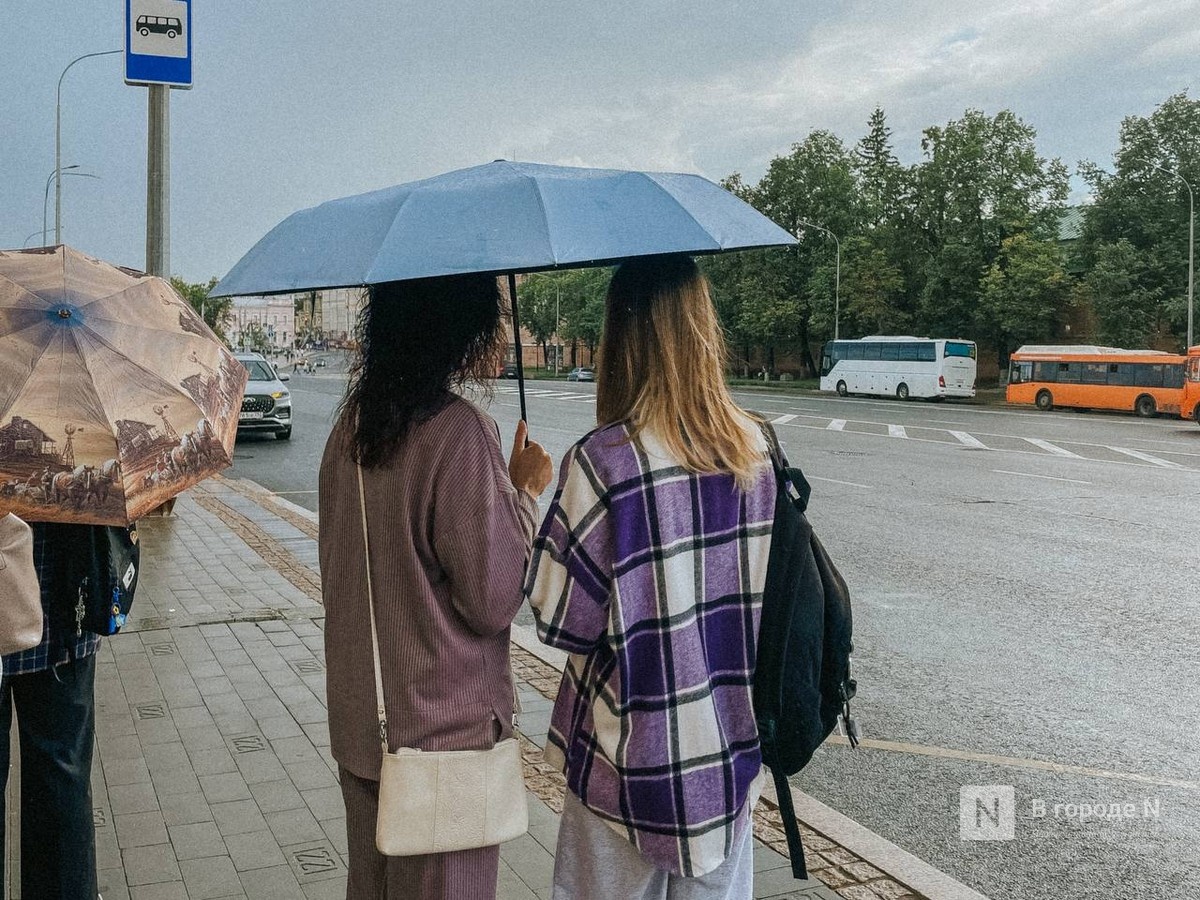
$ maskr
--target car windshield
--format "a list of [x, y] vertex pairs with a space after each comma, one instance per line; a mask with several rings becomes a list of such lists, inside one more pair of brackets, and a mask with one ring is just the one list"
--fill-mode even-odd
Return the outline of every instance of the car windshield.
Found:
[[265, 362], [256, 360], [240, 360], [249, 373], [249, 381], [271, 381], [275, 380], [274, 374]]

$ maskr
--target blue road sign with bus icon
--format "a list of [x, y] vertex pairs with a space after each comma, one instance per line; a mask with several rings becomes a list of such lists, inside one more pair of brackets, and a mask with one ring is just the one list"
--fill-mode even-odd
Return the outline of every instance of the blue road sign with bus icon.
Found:
[[161, 84], [189, 89], [192, 85], [191, 0], [126, 0], [126, 64], [125, 81], [130, 84]]

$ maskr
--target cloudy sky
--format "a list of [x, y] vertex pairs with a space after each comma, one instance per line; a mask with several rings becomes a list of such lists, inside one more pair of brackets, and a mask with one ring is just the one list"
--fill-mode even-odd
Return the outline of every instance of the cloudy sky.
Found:
[[[699, 172], [716, 180], [737, 170], [750, 180], [814, 128], [830, 129], [852, 145], [876, 104], [888, 112], [898, 154], [905, 163], [918, 161], [921, 129], [959, 117], [965, 108], [1011, 109], [1038, 129], [1040, 151], [1067, 162], [1110, 159], [1124, 115], [1145, 115], [1173, 92], [1200, 93], [1200, 0], [1012, 0], [1002, 3], [961, 0], [758, 0], [606, 0], [493, 0], [489, 3], [381, 2], [248, 3], [243, 0], [204, 0], [193, 10], [194, 90], [172, 92], [172, 271], [192, 281], [223, 274], [261, 235], [290, 212], [318, 202], [500, 158], [556, 163]], [[0, 0], [5, 52], [0, 55], [0, 247], [40, 245], [44, 188], [54, 166], [54, 87], [65, 64], [82, 53], [123, 48], [124, 6], [117, 0]], [[62, 161], [98, 178], [63, 178], [63, 239], [87, 252], [133, 267], [144, 264], [146, 89], [124, 85], [121, 55], [84, 60], [63, 80]], [[53, 240], [53, 188], [48, 216]]]

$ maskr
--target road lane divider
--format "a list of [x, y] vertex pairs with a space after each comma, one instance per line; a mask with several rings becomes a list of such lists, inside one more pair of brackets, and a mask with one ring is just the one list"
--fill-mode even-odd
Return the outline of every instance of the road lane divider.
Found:
[[[987, 764], [1012, 768], [1018, 768], [1095, 778], [1110, 779], [1200, 792], [1200, 782], [1169, 777], [1117, 771], [1091, 767], [1060, 763], [1030, 758], [1005, 756], [980, 752], [886, 740], [864, 738], [858, 743], [861, 748], [890, 752]], [[827, 744], [849, 747], [848, 739], [838, 734], [831, 734], [826, 740]]]
[[1180, 469], [1185, 467], [1180, 464], [1163, 459], [1141, 451], [1113, 446], [1109, 446], [1108, 449], [1163, 468]]
[[1043, 439], [1026, 437], [1021, 439], [1038, 448], [1055, 455], [1067, 458], [1082, 459], [1086, 458]]
[[892, 424], [887, 425], [889, 436], [893, 437], [905, 439], [908, 437], [905, 426]]
[[847, 420], [841, 419], [832, 419], [826, 427], [826, 430], [835, 431], [843, 431], [847, 423]]
[[1032, 473], [1028, 473], [1005, 470], [991, 470], [997, 474], [1004, 474], [1012, 476], [1052, 480], [1087, 485], [1093, 484], [1093, 482], [1076, 479]]
[[984, 450], [989, 449], [985, 444], [970, 434], [965, 432], [952, 430], [948, 432], [957, 440], [965, 446]]
[[796, 419], [798, 415], [792, 414], [779, 415], [777, 418], [771, 420], [771, 424], [776, 425], [781, 425], [786, 424]]
[[830, 483], [864, 489], [873, 490], [874, 488], [868, 485], [852, 482], [829, 478], [810, 475], [806, 474], [806, 478], [810, 481], [817, 481]]

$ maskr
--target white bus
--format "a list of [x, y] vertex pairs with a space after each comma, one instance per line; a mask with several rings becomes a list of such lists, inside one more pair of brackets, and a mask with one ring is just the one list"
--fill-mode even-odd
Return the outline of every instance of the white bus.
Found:
[[939, 399], [947, 397], [974, 397], [977, 349], [974, 341], [920, 338], [908, 336], [872, 336], [856, 340], [840, 340], [826, 343], [822, 354], [820, 386], [821, 391], [835, 391], [840, 395], [861, 394], [896, 397], [903, 400], [912, 397]]

